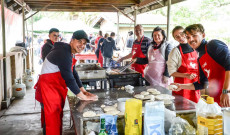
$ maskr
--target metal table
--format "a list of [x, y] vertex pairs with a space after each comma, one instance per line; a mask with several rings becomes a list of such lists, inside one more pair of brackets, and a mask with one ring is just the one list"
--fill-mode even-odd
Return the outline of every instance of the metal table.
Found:
[[[98, 121], [99, 123], [100, 117], [98, 116], [91, 118], [85, 118], [83, 117], [83, 113], [87, 111], [93, 111], [99, 114], [103, 113], [103, 111], [100, 106], [103, 104], [108, 105], [113, 105], [118, 102], [117, 101], [118, 98], [129, 97], [133, 97], [133, 95], [128, 93], [127, 92], [123, 90], [119, 90], [116, 88], [112, 88], [108, 90], [94, 90], [91, 92], [97, 95], [98, 95], [99, 99], [98, 101], [80, 101], [78, 98], [74, 97], [68, 97], [69, 104], [71, 113], [71, 116], [74, 124], [75, 132], [78, 135], [83, 135], [84, 132], [83, 132], [86, 120], [87, 121]], [[174, 100], [174, 104], [165, 107], [171, 110], [176, 111], [176, 113], [184, 113], [189, 112], [187, 113], [195, 112], [195, 103], [191, 101], [180, 96], [176, 96], [176, 99]], [[134, 90], [134, 94], [139, 93], [142, 91], [146, 91], [147, 89], [152, 87], [147, 86], [144, 87], [135, 87]], [[153, 87], [155, 88], [160, 91], [161, 91], [161, 93], [169, 94], [172, 92], [165, 88], [158, 86], [160, 87]], [[124, 116], [122, 116], [117, 117], [120, 118]]]

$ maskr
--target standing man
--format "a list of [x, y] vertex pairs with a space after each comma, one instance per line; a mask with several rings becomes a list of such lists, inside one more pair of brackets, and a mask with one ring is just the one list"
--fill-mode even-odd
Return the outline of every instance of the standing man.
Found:
[[121, 62], [126, 59], [132, 58], [132, 61], [135, 60], [135, 62], [136, 63], [132, 64], [132, 68], [136, 71], [142, 74], [143, 77], [144, 75], [143, 71], [148, 63], [147, 54], [149, 44], [150, 46], [151, 40], [149, 38], [144, 36], [144, 30], [142, 26], [142, 25], [139, 24], [135, 26], [135, 33], [137, 37], [133, 44], [131, 53], [127, 55], [126, 56], [119, 59], [118, 62]]
[[54, 46], [54, 43], [57, 42], [58, 42], [59, 36], [59, 30], [56, 28], [51, 28], [49, 31], [49, 39], [47, 39], [47, 42], [42, 46], [41, 53], [42, 55], [41, 56], [44, 63], [46, 57]]
[[111, 59], [112, 59], [113, 54], [113, 50], [117, 50], [115, 43], [114, 37], [115, 39], [115, 33], [113, 32], [111, 32], [110, 37], [104, 39], [104, 40], [101, 47], [101, 52], [103, 55], [103, 67], [109, 67]]
[[215, 102], [216, 102], [223, 107], [230, 107], [230, 54], [229, 50], [226, 44], [221, 41], [217, 40], [212, 40], [208, 42], [205, 39], [205, 31], [202, 25], [200, 24], [194, 24], [187, 27], [186, 27], [185, 31], [186, 37], [190, 46], [197, 51], [199, 55], [198, 59], [199, 69], [199, 78], [198, 82], [196, 82], [188, 84], [176, 84], [178, 87], [177, 91], [183, 89], [185, 89], [196, 90], [205, 88], [205, 84], [208, 82], [207, 94], [212, 97], [214, 97]]
[[[169, 55], [168, 60], [167, 62], [169, 75], [174, 77], [174, 82], [183, 84], [192, 83], [198, 81], [198, 65], [197, 61], [198, 57], [197, 53], [187, 42], [186, 36], [184, 32], [184, 28], [181, 26], [177, 26], [173, 29], [172, 34], [175, 40], [179, 42], [180, 44], [171, 51]], [[200, 90], [190, 90], [184, 89], [180, 91], [173, 91], [172, 94], [175, 95], [180, 95], [196, 103], [199, 101], [200, 97]]]
[[128, 34], [129, 34], [129, 38], [128, 36], [126, 47], [128, 48], [132, 48], [134, 39], [133, 35], [133, 31], [129, 31]]
[[63, 110], [68, 89], [67, 87], [78, 97], [82, 100], [97, 100], [97, 96], [90, 93], [85, 90], [79, 77], [75, 69], [75, 65], [76, 61], [73, 57], [75, 53], [79, 53], [83, 51], [87, 42], [89, 42], [87, 34], [83, 30], [79, 30], [74, 32], [71, 40], [69, 44], [61, 42], [56, 42], [54, 47], [48, 55], [44, 62], [42, 67], [41, 74], [37, 83], [35, 86], [36, 92], [35, 96], [36, 100], [40, 102], [42, 107], [41, 119], [43, 128], [44, 134], [51, 135], [58, 135], [62, 134], [62, 124]]

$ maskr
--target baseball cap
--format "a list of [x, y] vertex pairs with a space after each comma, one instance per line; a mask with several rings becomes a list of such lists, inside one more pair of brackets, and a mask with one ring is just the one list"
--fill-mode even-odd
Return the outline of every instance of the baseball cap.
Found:
[[73, 34], [72, 38], [74, 39], [81, 40], [79, 39], [84, 39], [88, 42], [86, 43], [89, 43], [89, 40], [87, 34], [84, 32], [86, 31], [80, 30], [77, 31], [76, 30]]

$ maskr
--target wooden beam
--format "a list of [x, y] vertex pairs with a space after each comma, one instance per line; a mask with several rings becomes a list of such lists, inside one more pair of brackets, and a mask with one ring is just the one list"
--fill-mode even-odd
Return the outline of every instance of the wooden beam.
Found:
[[125, 16], [134, 22], [134, 20], [127, 15], [122, 11], [113, 5], [110, 5], [113, 7]]
[[11, 1], [6, 3], [6, 4], [8, 8], [12, 6], [15, 2], [12, 0]]
[[51, 2], [45, 6], [40, 10], [37, 11], [33, 14], [26, 18], [25, 18], [24, 22], [25, 21], [36, 14], [40, 11], [46, 8], [52, 4], [52, 2]]
[[17, 4], [14, 8], [13, 6], [13, 9], [14, 11], [18, 10], [21, 6]]

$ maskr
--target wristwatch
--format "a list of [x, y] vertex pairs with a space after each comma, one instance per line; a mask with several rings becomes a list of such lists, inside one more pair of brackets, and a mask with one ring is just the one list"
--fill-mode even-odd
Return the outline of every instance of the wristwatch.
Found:
[[230, 93], [230, 90], [224, 89], [223, 88], [222, 93], [225, 94]]

